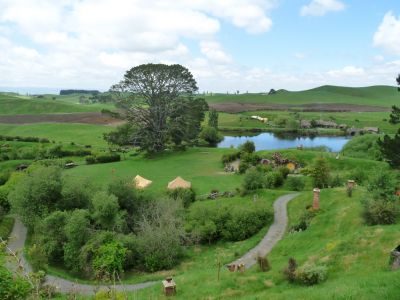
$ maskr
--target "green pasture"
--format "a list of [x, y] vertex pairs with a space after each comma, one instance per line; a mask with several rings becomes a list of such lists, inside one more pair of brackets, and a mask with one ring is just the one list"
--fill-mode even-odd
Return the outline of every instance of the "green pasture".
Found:
[[86, 105], [78, 104], [67, 101], [62, 100], [62, 98], [59, 100], [56, 96], [56, 100], [52, 100], [50, 96], [42, 98], [35, 98], [19, 97], [1, 94], [0, 95], [0, 115], [10, 115], [33, 114], [67, 113], [78, 112], [87, 112], [100, 111], [103, 106], [97, 104], [93, 105]]
[[111, 126], [83, 124], [65, 123], [37, 123], [33, 124], [15, 125], [0, 124], [0, 135], [17, 136], [31, 136], [43, 138], [47, 138], [52, 141], [58, 142], [69, 143], [73, 142], [77, 144], [85, 145], [89, 145], [106, 148], [107, 144], [103, 138], [103, 133], [111, 131], [115, 128]]
[[322, 103], [337, 103], [389, 107], [400, 103], [400, 97], [396, 87], [386, 86], [376, 86], [357, 88], [333, 86], [322, 86], [317, 88], [303, 91], [297, 91], [293, 92], [284, 90], [279, 90], [276, 94], [270, 95], [266, 93], [247, 93], [235, 95], [236, 94], [216, 94], [204, 96], [208, 103], [220, 103], [233, 102], [237, 103], [282, 104], [299, 104]]
[[152, 185], [148, 188], [149, 192], [153, 192], [160, 193], [166, 191], [167, 184], [178, 176], [180, 176], [192, 183], [194, 189], [198, 195], [208, 194], [211, 190], [215, 189], [221, 191], [233, 191], [241, 185], [242, 176], [224, 172], [221, 160], [221, 155], [233, 150], [227, 149], [203, 148], [195, 148], [182, 152], [168, 153], [152, 158], [145, 158], [141, 156], [131, 157], [127, 154], [121, 162], [103, 164], [87, 165], [83, 165], [65, 172], [67, 176], [90, 178], [95, 183], [104, 186], [116, 177], [133, 178], [138, 174], [148, 179], [153, 181]]

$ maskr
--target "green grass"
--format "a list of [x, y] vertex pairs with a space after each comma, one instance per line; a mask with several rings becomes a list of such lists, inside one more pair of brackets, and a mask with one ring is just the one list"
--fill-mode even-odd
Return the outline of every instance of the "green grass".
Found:
[[51, 97], [39, 98], [25, 98], [8, 95], [0, 94], [0, 115], [8, 115], [31, 114], [63, 113], [82, 112], [87, 112], [98, 111], [107, 106], [99, 105], [83, 105], [74, 103], [66, 100], [64, 101], [62, 97], [60, 99], [52, 100]]
[[[221, 273], [221, 280], [217, 282], [217, 273], [216, 260], [218, 253], [227, 258], [230, 254], [231, 248], [207, 249], [213, 251], [215, 255], [207, 255], [207, 259], [199, 267], [194, 261], [184, 274], [177, 273], [174, 278], [177, 283], [177, 294], [176, 299], [367, 299], [398, 299], [400, 284], [398, 280], [399, 272], [389, 272], [388, 267], [388, 254], [398, 243], [398, 234], [400, 225], [380, 226], [369, 227], [364, 225], [360, 217], [360, 200], [364, 198], [365, 192], [359, 188], [354, 194], [353, 198], [347, 198], [344, 188], [332, 190], [323, 190], [321, 194], [321, 211], [313, 220], [310, 227], [304, 232], [292, 234], [287, 233], [282, 241], [277, 244], [268, 257], [272, 270], [266, 273], [259, 272], [256, 266], [242, 274], [229, 272], [224, 268]], [[283, 276], [282, 271], [286, 265], [289, 257], [294, 257], [300, 265], [306, 262], [316, 262], [320, 264], [325, 264], [328, 268], [328, 280], [320, 285], [309, 287], [287, 283]], [[296, 222], [306, 206], [312, 202], [312, 194], [308, 192], [293, 200], [289, 205], [289, 217], [292, 223]], [[159, 285], [132, 294], [132, 299], [165, 299], [161, 294]]]
[[132, 157], [127, 156], [127, 159], [120, 162], [103, 164], [89, 165], [85, 165], [66, 171], [65, 174], [76, 177], [83, 177], [90, 178], [94, 183], [103, 186], [112, 180], [113, 177], [124, 177], [133, 178], [138, 174], [148, 179], [153, 181], [152, 185], [148, 188], [149, 192], [161, 193], [165, 191], [168, 182], [172, 181], [175, 177], [180, 176], [191, 182], [198, 195], [206, 194], [215, 189], [221, 191], [234, 191], [241, 183], [241, 176], [233, 174], [228, 174], [223, 171], [223, 166], [220, 159], [223, 154], [233, 150], [227, 149], [205, 148], [193, 148], [183, 152], [165, 154], [152, 158], [143, 158], [142, 156]]
[[8, 238], [10, 235], [11, 234], [14, 223], [14, 218], [10, 216], [3, 216], [5, 217], [0, 217], [0, 237], [4, 240], [8, 239]]
[[112, 126], [82, 124], [66, 123], [39, 123], [35, 124], [13, 125], [0, 124], [0, 135], [17, 136], [33, 136], [43, 138], [47, 138], [54, 141], [66, 143], [75, 142], [76, 144], [97, 146], [102, 147], [106, 147], [107, 145], [103, 138], [103, 133], [113, 130]]
[[271, 95], [257, 93], [251, 94], [228, 95], [226, 94], [215, 94], [211, 96], [204, 96], [208, 103], [214, 103], [237, 102], [246, 103], [258, 103], [291, 104], [325, 103], [341, 103], [348, 104], [367, 105], [387, 107], [400, 103], [400, 96], [397, 90], [397, 88], [388, 86], [375, 86], [359, 88], [342, 87], [334, 86], [323, 86], [309, 90], [292, 92], [284, 90], [279, 91], [277, 94]]

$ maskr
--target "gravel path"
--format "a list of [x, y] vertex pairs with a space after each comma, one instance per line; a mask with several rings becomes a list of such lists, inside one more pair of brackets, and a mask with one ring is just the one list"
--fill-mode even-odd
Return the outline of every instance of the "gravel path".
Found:
[[265, 257], [272, 249], [275, 245], [283, 236], [285, 232], [287, 224], [287, 208], [286, 210], [287, 203], [299, 195], [298, 193], [281, 196], [274, 203], [274, 222], [269, 229], [267, 233], [259, 244], [237, 260], [231, 263], [237, 265], [244, 264], [246, 269], [250, 268], [256, 263], [256, 259], [258, 255]]
[[[100, 289], [108, 289], [112, 285], [92, 285], [73, 282], [65, 279], [50, 275], [46, 275], [46, 283], [56, 287], [58, 292], [65, 293], [73, 292], [79, 294], [93, 295]], [[27, 234], [27, 229], [20, 220], [16, 219], [8, 244], [9, 249], [18, 255], [20, 262], [24, 267], [25, 272], [30, 273], [32, 269], [29, 263], [25, 258], [23, 254], [23, 249]], [[116, 285], [115, 288], [120, 291], [133, 291], [151, 286], [160, 282], [156, 281], [135, 284]], [[17, 265], [15, 259], [10, 259], [6, 265], [11, 269], [16, 269]]]

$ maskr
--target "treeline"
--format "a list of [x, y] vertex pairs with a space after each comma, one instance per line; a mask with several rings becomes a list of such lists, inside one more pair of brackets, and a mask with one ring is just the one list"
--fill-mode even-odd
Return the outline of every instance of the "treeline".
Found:
[[100, 93], [100, 91], [96, 90], [84, 90], [72, 89], [69, 89], [65, 90], [60, 90], [60, 95], [64, 95], [79, 94], [91, 94], [96, 95]]

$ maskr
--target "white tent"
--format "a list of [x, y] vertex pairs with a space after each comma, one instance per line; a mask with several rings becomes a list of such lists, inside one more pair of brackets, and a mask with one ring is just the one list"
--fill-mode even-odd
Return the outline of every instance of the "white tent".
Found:
[[143, 189], [147, 187], [152, 184], [152, 181], [149, 180], [144, 178], [139, 175], [138, 175], [134, 178], [133, 182], [135, 187], [139, 189]]
[[172, 181], [168, 183], [168, 189], [173, 189], [182, 188], [187, 189], [191, 188], [191, 183], [178, 176]]

